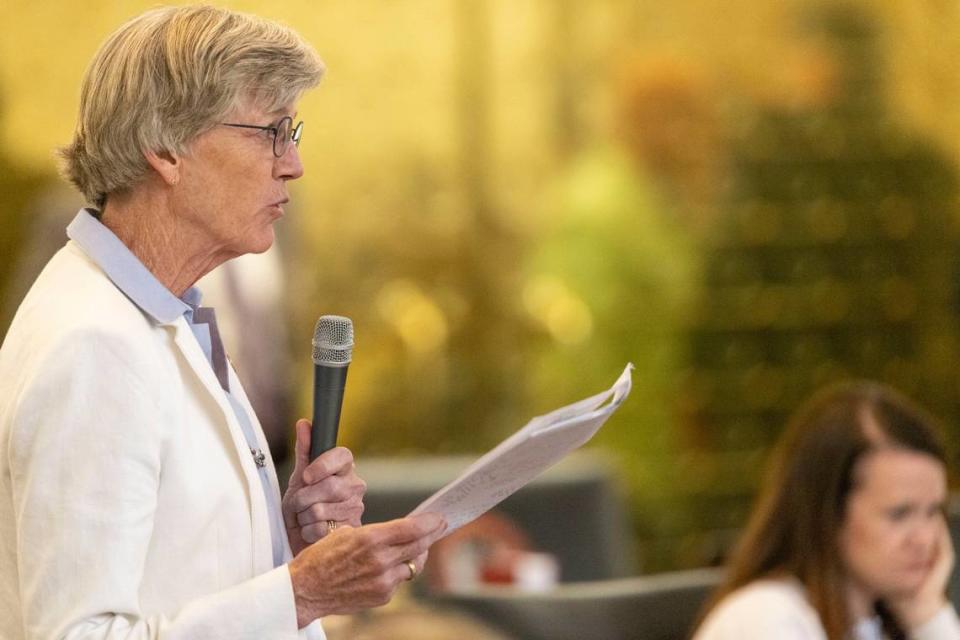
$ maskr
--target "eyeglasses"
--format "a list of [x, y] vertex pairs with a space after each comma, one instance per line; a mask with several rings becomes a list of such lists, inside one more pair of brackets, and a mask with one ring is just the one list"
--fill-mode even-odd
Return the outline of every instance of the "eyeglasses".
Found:
[[228, 123], [218, 123], [224, 126], [261, 130], [270, 132], [273, 136], [273, 154], [278, 158], [282, 157], [286, 151], [291, 140], [298, 147], [303, 131], [303, 121], [301, 121], [294, 126], [291, 116], [285, 116], [274, 126], [261, 126], [244, 124]]

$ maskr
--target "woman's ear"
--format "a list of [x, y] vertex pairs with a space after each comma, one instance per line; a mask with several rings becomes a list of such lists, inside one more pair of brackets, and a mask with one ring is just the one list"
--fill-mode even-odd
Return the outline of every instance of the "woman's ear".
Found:
[[144, 152], [145, 158], [152, 168], [165, 183], [172, 186], [178, 184], [180, 180], [180, 174], [182, 166], [182, 160], [177, 152], [167, 150], [161, 151], [148, 151]]

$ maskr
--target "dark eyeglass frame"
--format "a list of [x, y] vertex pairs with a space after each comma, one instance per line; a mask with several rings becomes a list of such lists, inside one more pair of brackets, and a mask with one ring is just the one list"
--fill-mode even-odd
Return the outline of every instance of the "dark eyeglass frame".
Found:
[[[292, 117], [288, 116], [283, 116], [275, 126], [264, 126], [233, 123], [218, 123], [223, 126], [269, 131], [273, 134], [273, 153], [275, 157], [279, 158], [283, 156], [289, 146], [290, 140], [298, 147], [302, 136], [303, 128], [303, 121], [299, 121], [294, 127]], [[280, 133], [284, 128], [285, 123], [289, 131], [289, 135], [280, 136]]]

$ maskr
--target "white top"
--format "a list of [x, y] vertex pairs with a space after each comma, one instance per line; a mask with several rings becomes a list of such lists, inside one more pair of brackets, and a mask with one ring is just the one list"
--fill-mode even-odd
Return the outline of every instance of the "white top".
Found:
[[[794, 578], [758, 580], [728, 595], [708, 616], [695, 635], [693, 640], [742, 640], [746, 639], [809, 640], [826, 640], [827, 636], [816, 611], [807, 600], [803, 586]], [[947, 605], [923, 626], [912, 631], [911, 636], [914, 640], [960, 640], [960, 621], [952, 605]], [[878, 618], [859, 620], [848, 636], [854, 640], [882, 640], [884, 636]]]

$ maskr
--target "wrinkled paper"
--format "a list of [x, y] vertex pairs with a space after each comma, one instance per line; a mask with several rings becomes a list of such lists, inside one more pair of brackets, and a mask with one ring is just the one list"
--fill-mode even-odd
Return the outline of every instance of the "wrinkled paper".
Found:
[[575, 449], [588, 442], [630, 393], [633, 364], [628, 364], [621, 375], [610, 389], [542, 416], [535, 417], [523, 427], [468, 467], [459, 477], [439, 490], [413, 510], [410, 515], [427, 512], [442, 513], [448, 524], [446, 536], [478, 517], [524, 486]]

